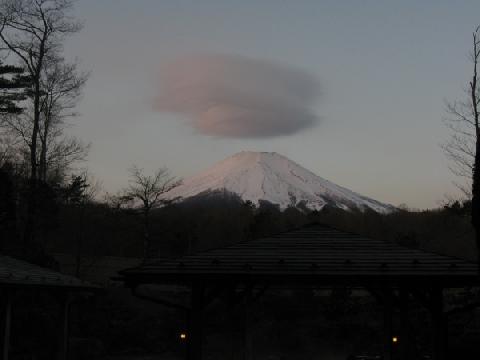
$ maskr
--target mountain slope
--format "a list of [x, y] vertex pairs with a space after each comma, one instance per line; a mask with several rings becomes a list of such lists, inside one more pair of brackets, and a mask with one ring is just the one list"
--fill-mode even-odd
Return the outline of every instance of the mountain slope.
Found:
[[327, 205], [334, 206], [348, 210], [356, 209], [364, 210], [368, 208], [378, 212], [385, 213], [393, 211], [394, 207], [363, 196], [333, 183], [318, 176], [278, 153], [256, 152], [240, 152], [217, 163], [207, 170], [187, 179], [178, 187], [165, 194], [164, 199], [186, 199], [211, 192], [226, 191], [238, 194], [244, 201], [249, 200], [258, 206], [260, 199], [278, 205], [283, 209], [289, 206], [303, 206], [313, 210], [318, 210]]

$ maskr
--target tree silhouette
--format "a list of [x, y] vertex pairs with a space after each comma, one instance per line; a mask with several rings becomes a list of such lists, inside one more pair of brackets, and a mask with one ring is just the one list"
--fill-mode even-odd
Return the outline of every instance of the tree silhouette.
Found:
[[130, 183], [123, 196], [123, 198], [139, 210], [142, 216], [143, 228], [143, 238], [144, 242], [143, 251], [144, 262], [148, 259], [150, 252], [150, 220], [151, 210], [167, 203], [161, 196], [163, 194], [177, 186], [179, 182], [175, 177], [171, 176], [168, 168], [161, 168], [155, 171], [154, 175], [146, 175], [143, 170], [134, 165], [129, 169], [130, 175]]
[[471, 78], [466, 89], [466, 98], [461, 101], [456, 101], [447, 103], [447, 113], [450, 115], [445, 120], [446, 124], [452, 132], [452, 135], [449, 142], [444, 145], [444, 150], [447, 156], [452, 162], [451, 170], [457, 175], [467, 178], [467, 186], [461, 186], [467, 196], [471, 198], [471, 222], [475, 230], [476, 234], [477, 257], [479, 262], [479, 272], [480, 270], [480, 126], [479, 122], [480, 112], [480, 85], [478, 75], [478, 68], [480, 60], [480, 26], [478, 26], [473, 33], [472, 49], [470, 55], [471, 61], [473, 66]]
[[28, 249], [35, 239], [35, 219], [37, 215], [37, 204], [36, 193], [38, 182], [38, 155], [39, 138], [41, 127], [42, 101], [45, 91], [42, 85], [42, 76], [48, 63], [61, 57], [63, 42], [67, 36], [77, 32], [81, 29], [82, 25], [69, 14], [73, 4], [73, 0], [2, 0], [0, 4], [0, 41], [3, 50], [8, 51], [10, 56], [18, 61], [30, 78], [31, 84], [28, 95], [32, 105], [28, 115], [30, 121], [28, 146], [29, 154], [29, 193], [27, 197], [26, 213], [23, 232], [24, 249]]

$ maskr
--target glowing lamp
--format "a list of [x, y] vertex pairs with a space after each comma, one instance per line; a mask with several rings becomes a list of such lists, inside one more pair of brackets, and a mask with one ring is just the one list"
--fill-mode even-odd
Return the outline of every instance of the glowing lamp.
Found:
[[183, 340], [185, 340], [187, 336], [185, 333], [181, 333], [180, 335], [180, 339]]
[[398, 341], [398, 337], [394, 336], [392, 339], [393, 344], [394, 343], [397, 343]]

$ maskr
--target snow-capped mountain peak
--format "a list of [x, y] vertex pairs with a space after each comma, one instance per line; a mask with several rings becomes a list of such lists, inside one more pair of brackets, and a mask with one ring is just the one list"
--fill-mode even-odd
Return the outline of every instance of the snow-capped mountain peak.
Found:
[[356, 208], [362, 210], [369, 208], [378, 212], [385, 213], [393, 211], [394, 207], [363, 196], [333, 183], [318, 176], [287, 158], [275, 152], [260, 152], [242, 151], [217, 163], [210, 168], [190, 178], [184, 180], [182, 184], [165, 194], [165, 199], [186, 199], [211, 192], [226, 191], [236, 194], [246, 201], [248, 200], [257, 205], [262, 200], [278, 205], [282, 210], [290, 206], [302, 206], [316, 211], [327, 205], [334, 206], [348, 210]]

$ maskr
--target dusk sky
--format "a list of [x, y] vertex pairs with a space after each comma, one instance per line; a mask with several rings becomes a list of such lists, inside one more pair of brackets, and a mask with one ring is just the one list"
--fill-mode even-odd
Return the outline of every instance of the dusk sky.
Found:
[[[471, 44], [471, 33], [480, 22], [480, 1], [283, 1], [81, 0], [76, 3], [75, 15], [86, 23], [84, 29], [66, 42], [67, 56], [79, 57], [83, 69], [93, 71], [78, 109], [81, 114], [69, 131], [93, 145], [86, 165], [107, 191], [114, 192], [127, 184], [129, 167], [134, 163], [148, 172], [165, 165], [176, 176], [187, 177], [241, 150], [274, 151], [286, 156], [320, 176], [367, 196], [395, 205], [404, 204], [416, 208], [434, 208], [456, 191], [447, 161], [439, 146], [449, 135], [442, 122], [445, 112], [444, 100], [460, 99], [471, 72], [468, 54]], [[181, 95], [173, 92], [193, 76], [197, 82]], [[215, 97], [222, 97], [214, 108], [205, 108]], [[215, 125], [219, 118], [226, 121], [220, 130]]]

